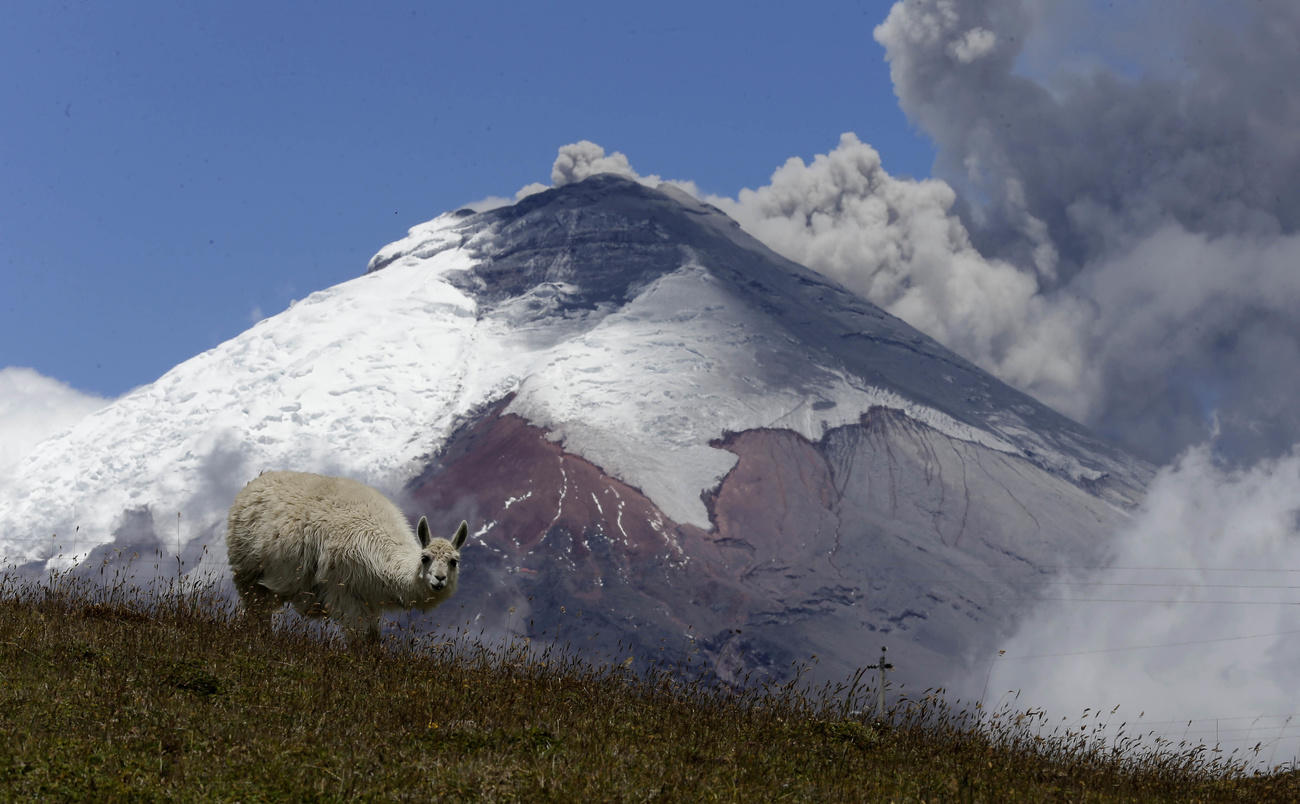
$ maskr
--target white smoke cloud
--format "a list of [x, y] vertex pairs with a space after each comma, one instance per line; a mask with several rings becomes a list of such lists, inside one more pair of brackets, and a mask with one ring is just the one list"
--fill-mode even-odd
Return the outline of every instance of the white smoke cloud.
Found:
[[[642, 175], [632, 167], [626, 155], [617, 151], [607, 155], [602, 146], [587, 140], [560, 147], [552, 169], [551, 177], [554, 186], [560, 186], [581, 181], [594, 175], [608, 173], [622, 176], [649, 187], [657, 187], [665, 183], [698, 198], [702, 196], [701, 192], [694, 182], [663, 178], [655, 174]], [[521, 193], [532, 187], [540, 187], [540, 185], [531, 185], [524, 188]]]
[[106, 405], [110, 400], [81, 392], [62, 382], [25, 367], [0, 367], [0, 484], [39, 442], [72, 426], [85, 416]]
[[627, 157], [619, 151], [607, 155], [602, 147], [588, 140], [582, 140], [573, 144], [562, 146], [552, 168], [551, 178], [554, 185], [558, 186], [581, 181], [593, 175], [604, 173], [611, 173], [652, 185], [658, 184], [659, 178], [655, 176], [641, 177], [631, 166]]
[[707, 200], [721, 208], [772, 249], [834, 279], [1008, 381], [1031, 390], [1075, 416], [1086, 411], [1075, 404], [1078, 388], [1087, 383], [1087, 362], [1081, 341], [1073, 336], [1087, 313], [1070, 296], [1050, 301], [1042, 297], [1037, 277], [1002, 260], [986, 260], [973, 246], [963, 222], [952, 212], [957, 197], [951, 186], [936, 178], [918, 181], [891, 177], [883, 168], [878, 152], [852, 134], [843, 134], [837, 148], [807, 164], [795, 156], [775, 172], [767, 187], [742, 190], [735, 200], [710, 196]]
[[[643, 176], [633, 169], [627, 156], [617, 151], [607, 154], [601, 146], [587, 139], [561, 146], [552, 167], [551, 177], [552, 186], [534, 182], [519, 189], [512, 198], [492, 196], [465, 204], [464, 207], [477, 212], [482, 212], [510, 205], [528, 196], [556, 187], [581, 181], [594, 175], [610, 173], [628, 178], [650, 187], [656, 187], [665, 181], [656, 175]], [[699, 195], [693, 183], [670, 181], [671, 185], [680, 186], [693, 194]]]
[[551, 188], [539, 183], [531, 183], [519, 189], [512, 198], [500, 196], [490, 196], [463, 204], [462, 208], [471, 210], [475, 212], [483, 212], [514, 204], [526, 197]]
[[990, 53], [994, 48], [997, 42], [996, 34], [986, 29], [976, 27], [968, 30], [957, 39], [949, 43], [949, 52], [960, 62], [968, 64]]
[[1107, 569], [1079, 574], [1049, 587], [1047, 598], [992, 663], [985, 704], [995, 706], [1017, 690], [1016, 708], [1046, 707], [1056, 716], [1078, 717], [1088, 708], [1106, 712], [1119, 705], [1111, 727], [1126, 721], [1129, 735], [1153, 730], [1176, 742], [1186, 737], [1213, 745], [1217, 737], [1226, 751], [1265, 743], [1258, 760], [1288, 761], [1300, 751], [1300, 626], [1296, 619], [1295, 589], [1300, 581], [1300, 452], [1236, 471], [1217, 464], [1209, 447], [1196, 447], [1158, 475], [1132, 524], [1114, 543], [1115, 554]]

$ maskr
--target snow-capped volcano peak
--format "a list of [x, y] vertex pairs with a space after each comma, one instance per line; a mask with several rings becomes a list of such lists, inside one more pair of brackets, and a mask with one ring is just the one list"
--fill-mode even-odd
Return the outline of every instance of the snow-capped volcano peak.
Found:
[[[506, 323], [511, 331], [546, 330], [567, 341], [560, 358], [545, 366], [512, 409], [565, 435], [569, 445], [643, 488], [657, 488], [664, 481], [637, 477], [637, 455], [694, 446], [695, 461], [672, 460], [716, 479], [726, 460], [707, 446], [709, 439], [758, 426], [789, 428], [811, 439], [878, 406], [896, 408], [951, 435], [1007, 452], [1033, 455], [1041, 463], [1083, 481], [1115, 474], [1128, 460], [1083, 433], [1076, 425], [1003, 384], [914, 329], [813, 272], [772, 253], [721, 212], [666, 184], [655, 190], [619, 175], [602, 174], [485, 214], [446, 214], [378, 253], [368, 269], [417, 264], [456, 246], [474, 255], [473, 268], [446, 278], [478, 301], [483, 317]], [[687, 521], [700, 523], [699, 487], [708, 478], [695, 475], [674, 500], [659, 498]], [[652, 443], [628, 440], [628, 422], [661, 422]], [[602, 419], [619, 444], [608, 443], [594, 432]], [[1117, 483], [1119, 499], [1131, 500], [1134, 489], [1127, 480]], [[570, 327], [579, 321], [583, 337], [569, 340]], [[542, 398], [546, 387], [564, 390]]]
[[463, 416], [508, 393], [518, 394], [509, 410], [548, 429], [571, 449], [646, 492], [678, 521], [709, 525], [701, 497], [733, 466], [735, 457], [708, 444], [728, 433], [761, 427], [790, 429], [812, 439], [879, 406], [894, 408], [954, 436], [1007, 452], [1028, 451], [1086, 479], [1113, 471], [1097, 453], [1080, 456], [1075, 428], [877, 308], [761, 246], [719, 211], [671, 188], [653, 190], [623, 177], [604, 174], [483, 213], [451, 212], [419, 225], [375, 255], [364, 276], [316, 293], [128, 395], [32, 453], [0, 500], [9, 560], [46, 558], [56, 544], [75, 554], [111, 537], [113, 522], [128, 508], [191, 512], [207, 526], [239, 478], [223, 479], [211, 500], [206, 467], [214, 460], [247, 473], [278, 465], [346, 472], [386, 485], [399, 484]]
[[[1094, 528], [1139, 495], [1146, 468], [1092, 438], [1083, 429], [993, 378], [897, 319], [761, 245], [719, 211], [671, 188], [653, 189], [617, 176], [600, 175], [485, 212], [456, 211], [419, 225], [375, 255], [364, 275], [312, 295], [128, 395], [39, 447], [0, 491], [0, 547], [9, 563], [67, 561], [114, 541], [145, 537], [170, 546], [174, 516], [187, 545], [220, 543], [225, 508], [240, 486], [263, 469], [283, 468], [351, 475], [396, 492], [420, 488], [423, 500], [472, 499], [479, 543], [500, 555], [502, 573], [520, 571], [526, 556], [544, 556], [549, 532], [573, 533], [579, 552], [592, 550], [592, 535], [619, 533], [625, 547], [662, 538], [662, 559], [675, 568], [714, 549], [694, 540], [712, 532], [723, 544], [745, 541], [733, 532], [761, 501], [739, 490], [793, 470], [808, 489], [782, 505], [825, 523], [800, 538], [828, 540], [838, 558], [825, 571], [848, 575], [850, 532], [878, 520], [912, 540], [914, 515], [948, 547], [992, 551], [1030, 564], [1092, 547], [1091, 537], [1064, 549], [1041, 532], [1042, 522], [1057, 517], [1067, 529]], [[858, 493], [849, 490], [877, 474], [897, 488], [883, 509], [877, 479]], [[784, 461], [756, 471], [755, 450], [774, 456], [793, 448]], [[472, 489], [436, 480], [449, 471], [476, 478]], [[500, 455], [471, 457], [476, 442], [503, 445]], [[556, 467], [519, 472], [523, 454]], [[980, 481], [1003, 491], [971, 502]], [[548, 447], [526, 441], [534, 431], [546, 434]], [[1048, 503], [1024, 502], [1046, 488]], [[948, 509], [964, 494], [960, 516]], [[553, 501], [540, 490], [553, 481]], [[598, 572], [589, 583], [613, 582]]]

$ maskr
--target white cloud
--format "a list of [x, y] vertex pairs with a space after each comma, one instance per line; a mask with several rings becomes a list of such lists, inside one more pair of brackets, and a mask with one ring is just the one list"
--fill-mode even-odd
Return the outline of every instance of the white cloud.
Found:
[[958, 61], [967, 64], [979, 59], [991, 52], [997, 43], [996, 34], [984, 28], [976, 27], [968, 30], [957, 39], [950, 43], [949, 51]]
[[1131, 526], [1114, 542], [1115, 554], [1109, 569], [1083, 572], [1049, 588], [1046, 597], [992, 665], [986, 703], [995, 706], [1012, 690], [1019, 690], [1016, 708], [1045, 707], [1056, 717], [1076, 718], [1086, 709], [1107, 711], [1120, 704], [1111, 727], [1126, 721], [1129, 735], [1153, 730], [1177, 742], [1187, 736], [1213, 744], [1216, 722], [1225, 750], [1264, 743], [1259, 760], [1289, 761], [1300, 749], [1300, 628], [1296, 618], [1296, 588], [1300, 579], [1300, 455], [1294, 451], [1280, 459], [1263, 461], [1249, 469], [1232, 469], [1217, 465], [1208, 447], [1196, 447], [1158, 475]]
[[514, 204], [528, 196], [550, 189], [547, 185], [535, 182], [522, 187], [515, 193], [513, 198], [498, 196], [489, 196], [483, 199], [467, 203], [462, 206], [475, 212], [483, 212]]
[[0, 367], [0, 483], [20, 462], [42, 440], [69, 428], [89, 414], [105, 406], [110, 400], [81, 392], [62, 382], [25, 367]]

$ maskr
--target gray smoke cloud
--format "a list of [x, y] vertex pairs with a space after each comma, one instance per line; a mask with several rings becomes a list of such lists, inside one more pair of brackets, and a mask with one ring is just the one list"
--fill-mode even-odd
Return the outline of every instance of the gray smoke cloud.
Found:
[[[1290, 403], [1300, 371], [1300, 329], [1292, 325], [1300, 288], [1293, 279], [1300, 212], [1300, 189], [1291, 178], [1300, 164], [1300, 97], [1291, 78], [1300, 70], [1300, 6], [1279, 0], [1247, 4], [1214, 2], [1138, 3], [1124, 21], [1144, 25], [1132, 48], [1099, 45], [1094, 30], [1066, 31], [1091, 9], [1081, 2], [908, 0], [895, 5], [874, 36], [885, 49], [900, 106], [938, 145], [937, 171], [956, 187], [962, 199], [957, 208], [979, 253], [1036, 275], [1044, 302], [1088, 310], [1086, 318], [1058, 318], [1093, 366], [1095, 377], [1080, 376], [1074, 413], [1148, 457], [1164, 461], [1205, 437], [1218, 419], [1220, 453], [1244, 459], [1280, 454], [1300, 436], [1300, 414]], [[1040, 377], [1007, 377], [1050, 401], [1066, 388], [1040, 391]], [[1093, 52], [1127, 63], [1122, 71], [1080, 56]], [[1060, 53], [1054, 65], [1043, 54]]]
[[[1300, 308], [1300, 185], [1290, 180], [1300, 163], [1300, 95], [1290, 77], [1300, 73], [1300, 6], [1276, 0], [1240, 5], [1207, 0], [1129, 4], [1110, 28], [1084, 0], [908, 0], [896, 4], [874, 35], [885, 51], [901, 107], [938, 146], [937, 178], [916, 181], [889, 176], [873, 148], [847, 133], [835, 148], [807, 163], [795, 157], [775, 171], [768, 185], [727, 198], [703, 194], [690, 181], [669, 182], [725, 210], [768, 246], [827, 275], [926, 332], [994, 374], [1161, 464], [1214, 435], [1217, 454], [1239, 461], [1278, 456], [1300, 438], [1300, 331], [1293, 312]], [[661, 178], [637, 174], [626, 156], [585, 141], [562, 147], [551, 174], [557, 186], [609, 171], [655, 185]]]
[[[795, 157], [775, 172], [769, 185], [728, 198], [705, 196], [774, 249], [833, 277], [1013, 384], [1159, 463], [1214, 435], [1217, 454], [1242, 461], [1279, 455], [1300, 438], [1300, 328], [1293, 325], [1300, 293], [1295, 267], [1300, 248], [1300, 186], [1290, 180], [1300, 159], [1300, 95], [1290, 77], [1300, 72], [1300, 7], [1274, 0], [1242, 6], [1202, 0], [1177, 4], [1138, 3], [1126, 8], [1121, 23], [1138, 28], [1126, 41], [1087, 26], [1068, 33], [1095, 10], [1083, 2], [910, 0], [896, 4], [874, 35], [885, 50], [901, 106], [938, 145], [937, 179], [913, 181], [888, 176], [875, 150], [850, 135], [808, 164]], [[551, 177], [558, 185], [608, 170], [641, 179], [624, 155], [585, 141], [562, 148]]]
[[650, 184], [656, 177], [642, 177], [633, 170], [627, 157], [619, 151], [607, 155], [602, 147], [588, 140], [581, 141], [561, 147], [552, 168], [551, 178], [554, 185], [559, 186], [580, 181], [590, 176], [602, 173], [613, 173]]
[[[690, 181], [663, 178], [656, 174], [643, 175], [634, 169], [626, 155], [618, 151], [607, 154], [602, 146], [588, 140], [582, 140], [560, 147], [552, 167], [551, 177], [553, 186], [560, 186], [581, 181], [594, 175], [610, 173], [631, 179], [649, 187], [656, 187], [663, 183], [676, 187], [696, 197], [701, 197], [702, 193], [694, 183]], [[545, 188], [537, 183], [525, 187], [516, 193], [517, 198]]]
[[[1300, 387], [1300, 328], [1292, 325], [1300, 293], [1293, 268], [1300, 243], [1300, 186], [1289, 180], [1300, 164], [1300, 96], [1289, 77], [1300, 73], [1300, 7], [1276, 0], [1239, 6], [1204, 0], [1179, 4], [1133, 3], [1116, 24], [1135, 29], [1126, 40], [1107, 28], [1080, 24], [1096, 15], [1086, 2], [910, 0], [896, 4], [874, 35], [884, 49], [902, 108], [938, 145], [937, 179], [914, 181], [889, 176], [874, 149], [850, 135], [808, 164], [794, 157], [775, 172], [769, 185], [728, 198], [705, 196], [689, 182], [672, 182], [724, 209], [775, 250], [827, 274], [1008, 381], [1154, 461], [1165, 462], [1217, 432], [1217, 453], [1240, 461], [1279, 455], [1300, 437], [1300, 407], [1290, 404]], [[654, 184], [660, 177], [638, 175], [624, 155], [585, 141], [563, 147], [551, 173], [556, 185], [611, 171]]]
[[974, 246], [963, 221], [954, 213], [958, 195], [948, 183], [936, 179], [914, 180], [892, 177], [883, 169], [879, 153], [852, 134], [843, 134], [836, 148], [806, 164], [795, 156], [773, 173], [770, 184], [755, 190], [743, 189], [736, 198], [706, 197], [771, 248], [830, 277], [930, 335], [1009, 382], [1030, 390], [1071, 415], [1084, 418], [1089, 411], [1079, 390], [1093, 381], [1082, 342], [1074, 335], [1087, 319], [1088, 311], [1072, 297], [1050, 300], [1041, 295], [1038, 277], [1005, 260], [985, 258]]
[[[1300, 328], [1292, 324], [1300, 293], [1294, 267], [1300, 248], [1300, 191], [1289, 179], [1297, 165], [1300, 98], [1287, 77], [1300, 70], [1299, 10], [1281, 1], [1233, 7], [1207, 0], [1170, 7], [1147, 3], [1127, 7], [1122, 23], [1141, 28], [1129, 47], [1109, 44], [1113, 31], [1070, 33], [1092, 10], [1082, 2], [910, 0], [896, 4], [874, 34], [885, 50], [902, 108], [938, 144], [937, 178], [915, 181], [889, 176], [874, 149], [851, 135], [809, 163], [795, 157], [775, 171], [768, 185], [727, 198], [702, 194], [690, 181], [670, 182], [722, 208], [772, 248], [841, 282], [1004, 379], [1158, 463], [1215, 434], [1218, 454], [1239, 460], [1277, 456], [1300, 437]], [[551, 174], [556, 185], [610, 171], [656, 185], [660, 177], [638, 175], [625, 155], [585, 141], [562, 147]], [[1124, 71], [1106, 67], [1106, 59], [1126, 62]]]

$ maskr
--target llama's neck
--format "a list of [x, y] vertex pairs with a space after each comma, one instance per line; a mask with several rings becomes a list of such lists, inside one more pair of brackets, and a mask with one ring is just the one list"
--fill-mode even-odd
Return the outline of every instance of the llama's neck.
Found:
[[405, 545], [381, 544], [374, 552], [362, 551], [360, 555], [374, 560], [365, 562], [367, 573], [379, 597], [395, 606], [409, 607], [409, 602], [423, 596], [421, 587], [425, 586], [420, 578], [420, 551], [413, 544], [407, 549]]

